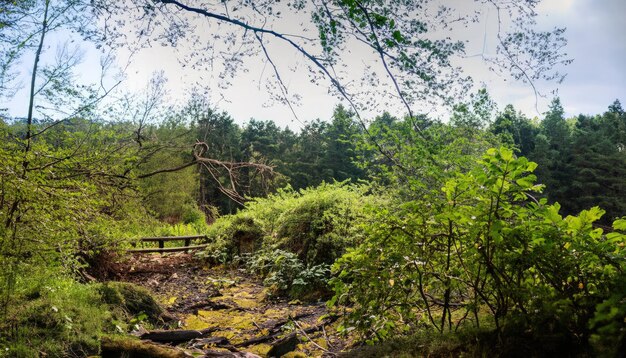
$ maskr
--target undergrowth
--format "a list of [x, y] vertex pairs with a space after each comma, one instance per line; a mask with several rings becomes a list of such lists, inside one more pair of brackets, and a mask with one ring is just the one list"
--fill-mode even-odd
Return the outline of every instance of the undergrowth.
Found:
[[265, 198], [256, 198], [247, 203], [244, 209], [235, 214], [222, 217], [210, 226], [206, 233], [210, 240], [209, 247], [198, 255], [212, 263], [241, 266], [262, 277], [272, 293], [279, 296], [303, 297], [315, 292], [322, 292], [326, 290], [326, 282], [329, 277], [329, 266], [344, 253], [347, 248], [358, 244], [362, 239], [362, 225], [367, 219], [367, 207], [375, 203], [379, 198], [369, 193], [369, 187], [342, 183], [328, 184], [324, 183], [319, 186], [298, 191], [287, 188]]
[[100, 354], [102, 335], [125, 335], [140, 324], [149, 328], [161, 326], [163, 310], [154, 300], [148, 291], [132, 284], [120, 283], [95, 283], [83, 284], [59, 274], [40, 274], [22, 279], [16, 283], [16, 299], [21, 304], [12, 304], [0, 322], [0, 356], [15, 357], [82, 357]]
[[479, 328], [464, 326], [457, 330], [442, 333], [431, 329], [422, 329], [412, 334], [397, 336], [375, 344], [358, 347], [339, 356], [346, 358], [373, 358], [392, 357], [396, 358], [441, 357], [505, 357], [509, 358], [536, 357], [580, 357], [603, 356], [610, 357], [614, 355], [596, 355], [586, 347], [582, 347], [567, 340], [564, 335], [557, 334], [545, 335], [534, 333], [522, 325], [511, 324], [499, 333], [492, 324]]
[[58, 356], [81, 357], [99, 353], [99, 333], [110, 330], [115, 327], [107, 326], [107, 322], [112, 322], [112, 315], [101, 300], [96, 285], [79, 284], [69, 279], [61, 277], [55, 277], [54, 279], [25, 282], [18, 297], [21, 304], [12, 306], [4, 321], [0, 323], [0, 348], [6, 356], [17, 357], [34, 357], [39, 356], [43, 353], [49, 356]]

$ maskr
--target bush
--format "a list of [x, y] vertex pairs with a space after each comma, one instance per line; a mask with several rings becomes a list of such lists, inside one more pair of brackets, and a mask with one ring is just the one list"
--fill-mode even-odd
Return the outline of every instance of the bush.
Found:
[[367, 188], [343, 183], [328, 184], [324, 183], [317, 187], [306, 189], [297, 192], [287, 188], [265, 198], [257, 198], [246, 204], [246, 208], [235, 214], [222, 217], [209, 227], [207, 234], [213, 243], [202, 256], [215, 260], [216, 252], [220, 261], [231, 260], [234, 256], [265, 249], [271, 250], [278, 249], [294, 253], [307, 265], [331, 264], [338, 257], [342, 255], [346, 248], [353, 245], [360, 240], [361, 234], [359, 223], [364, 217], [364, 209], [368, 202], [373, 202], [374, 198], [366, 195]]
[[268, 286], [272, 295], [277, 296], [288, 296], [294, 298], [313, 298], [316, 296], [324, 296], [329, 292], [326, 281], [327, 281], [330, 269], [329, 265], [325, 264], [310, 266], [306, 265], [293, 253], [277, 249], [270, 251], [260, 251], [248, 258], [247, 263], [248, 270], [265, 278], [264, 285]]
[[516, 158], [510, 149], [488, 150], [474, 169], [446, 182], [442, 189], [396, 208], [379, 208], [377, 218], [367, 228], [367, 240], [357, 248], [352, 249], [333, 265], [335, 297], [331, 302], [352, 305], [344, 323], [362, 333], [364, 339], [379, 340], [429, 327], [439, 332], [454, 331], [459, 322], [471, 322], [478, 328], [492, 320], [499, 334], [509, 334], [510, 341], [532, 342], [538, 346], [553, 347], [587, 353], [593, 326], [599, 341], [623, 343], [623, 313], [618, 292], [624, 292], [617, 283], [626, 270], [626, 254], [623, 249], [626, 238], [626, 220], [615, 220], [612, 232], [606, 233], [594, 224], [605, 212], [596, 206], [575, 216], [562, 217], [558, 203], [548, 204], [546, 199], [535, 200], [536, 192], [542, 189], [532, 172], [538, 166], [522, 157]]
[[201, 225], [206, 222], [206, 218], [204, 212], [195, 205], [185, 205], [181, 217], [181, 221], [185, 224], [190, 224]]
[[611, 294], [603, 301], [598, 304], [594, 315], [590, 322], [590, 327], [593, 332], [591, 340], [597, 356], [616, 357], [622, 357], [626, 356], [626, 273], [622, 273], [611, 286], [610, 290]]
[[326, 281], [329, 276], [329, 266], [351, 246], [355, 245], [362, 240], [362, 225], [366, 216], [366, 206], [375, 204], [378, 198], [366, 194], [369, 187], [340, 183], [328, 184], [324, 183], [317, 187], [297, 191], [287, 188], [265, 198], [258, 198], [249, 202], [244, 209], [235, 214], [221, 217], [207, 229], [211, 244], [198, 255], [214, 263], [227, 263], [240, 264], [244, 262], [255, 273], [265, 278], [265, 283], [272, 288], [273, 294], [301, 297], [307, 294], [326, 292]]

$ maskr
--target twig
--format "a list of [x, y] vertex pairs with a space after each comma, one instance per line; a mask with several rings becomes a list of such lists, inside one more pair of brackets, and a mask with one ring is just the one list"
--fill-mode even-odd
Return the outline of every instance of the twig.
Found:
[[[301, 333], [314, 345], [325, 353], [335, 356], [336, 356], [336, 353], [332, 352], [327, 349], [322, 347], [313, 340], [306, 332], [298, 322], [297, 320], [293, 319], [292, 321], [295, 325], [300, 333]], [[322, 324], [322, 328], [323, 330], [323, 326]]]

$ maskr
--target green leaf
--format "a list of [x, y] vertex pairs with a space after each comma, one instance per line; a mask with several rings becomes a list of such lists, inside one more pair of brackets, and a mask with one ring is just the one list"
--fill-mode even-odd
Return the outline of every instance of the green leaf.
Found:
[[622, 219], [618, 219], [613, 222], [613, 227], [615, 230], [619, 230], [626, 231], [626, 218], [620, 218]]
[[505, 162], [508, 162], [512, 160], [513, 158], [513, 152], [512, 150], [505, 147], [501, 147], [500, 150], [500, 154], [502, 158]]

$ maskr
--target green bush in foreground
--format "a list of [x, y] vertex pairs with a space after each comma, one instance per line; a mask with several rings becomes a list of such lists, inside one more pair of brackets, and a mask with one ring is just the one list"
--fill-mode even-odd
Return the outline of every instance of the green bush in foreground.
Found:
[[336, 276], [332, 283], [336, 294], [334, 301], [353, 306], [342, 328], [357, 331], [370, 341], [383, 340], [427, 328], [440, 333], [456, 331], [459, 325], [478, 328], [493, 324], [497, 337], [519, 338], [532, 342], [552, 342], [552, 345], [583, 352], [604, 347], [590, 347], [592, 335], [600, 345], [623, 341], [624, 291], [618, 289], [626, 268], [625, 242], [626, 220], [615, 220], [612, 232], [607, 233], [593, 225], [605, 212], [597, 207], [582, 211], [576, 216], [561, 217], [558, 203], [552, 204], [534, 198], [534, 193], [542, 189], [532, 172], [537, 165], [522, 157], [516, 158], [510, 149], [488, 150], [475, 168], [448, 181], [441, 189], [396, 209], [380, 208], [376, 221], [367, 227], [367, 238], [358, 248], [352, 249], [333, 265]]

